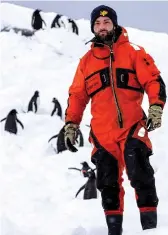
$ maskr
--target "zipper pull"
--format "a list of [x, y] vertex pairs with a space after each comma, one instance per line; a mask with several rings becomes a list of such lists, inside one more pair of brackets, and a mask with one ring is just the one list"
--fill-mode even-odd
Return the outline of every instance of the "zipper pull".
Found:
[[112, 61], [115, 61], [114, 57], [114, 53], [112, 49], [110, 49], [110, 56], [112, 59]]

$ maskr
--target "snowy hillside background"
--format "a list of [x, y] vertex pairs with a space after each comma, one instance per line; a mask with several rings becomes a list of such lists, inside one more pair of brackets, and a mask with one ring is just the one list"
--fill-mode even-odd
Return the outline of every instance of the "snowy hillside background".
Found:
[[[53, 135], [57, 134], [64, 124], [59, 117], [50, 116], [53, 107], [51, 101], [54, 96], [59, 99], [64, 112], [67, 104], [68, 88], [72, 81], [79, 59], [88, 49], [90, 45], [85, 45], [85, 41], [92, 38], [89, 21], [82, 19], [77, 21], [80, 36], [71, 33], [69, 29], [50, 29], [51, 22], [57, 13], [41, 13], [48, 26], [45, 30], [38, 31], [31, 39], [12, 32], [0, 32], [0, 39], [1, 56], [0, 69], [1, 73], [0, 80], [0, 119], [4, 118], [11, 109], [15, 108], [18, 112], [18, 118], [23, 122], [25, 129], [18, 128], [20, 133], [16, 136], [4, 132], [4, 122], [0, 124], [0, 193], [1, 223], [0, 234], [5, 235], [107, 235], [107, 230], [101, 203], [101, 198], [86, 201], [82, 200], [82, 193], [75, 199], [76, 192], [86, 181], [79, 172], [69, 171], [68, 167], [81, 167], [80, 163], [87, 160], [91, 167], [90, 154], [92, 149], [88, 141], [89, 128], [85, 126], [90, 120], [89, 104], [85, 112], [81, 126], [85, 141], [85, 147], [80, 148], [76, 154], [66, 151], [61, 154], [55, 154], [53, 147], [55, 147], [55, 139], [50, 145], [47, 140]], [[139, 219], [139, 214], [134, 197], [134, 192], [125, 176], [124, 186], [126, 191], [125, 200], [124, 225], [124, 235], [166, 235], [168, 231], [168, 183], [167, 178], [168, 156], [166, 146], [168, 142], [168, 109], [166, 104], [163, 119], [163, 124], [161, 128], [149, 134], [153, 143], [154, 155], [150, 158], [156, 173], [156, 184], [160, 201], [158, 209], [158, 229], [142, 232]], [[144, 47], [154, 58], [162, 74], [163, 78], [168, 87], [168, 71], [167, 66], [168, 44], [168, 35], [163, 33], [147, 32], [131, 28], [127, 28], [131, 41]], [[5, 3], [0, 4], [1, 28], [8, 26], [31, 29], [30, 23], [33, 10]], [[27, 105], [35, 90], [40, 90], [40, 108], [37, 114], [23, 112], [27, 110]], [[147, 113], [148, 103], [146, 98], [143, 106]]]

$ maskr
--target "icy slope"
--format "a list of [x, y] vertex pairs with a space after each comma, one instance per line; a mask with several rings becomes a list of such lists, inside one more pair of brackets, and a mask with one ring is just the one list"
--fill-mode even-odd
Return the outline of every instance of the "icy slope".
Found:
[[[70, 166], [81, 167], [80, 162], [86, 160], [93, 166], [90, 162], [91, 145], [87, 141], [89, 130], [84, 124], [89, 124], [90, 117], [88, 105], [81, 126], [85, 139], [85, 147], [81, 148], [74, 154], [66, 151], [61, 154], [56, 155], [51, 145], [47, 142], [50, 137], [58, 132], [65, 123], [58, 118], [50, 116], [52, 108], [51, 100], [54, 96], [58, 98], [64, 111], [67, 104], [68, 88], [72, 81], [79, 59], [87, 50], [89, 46], [85, 46], [84, 41], [92, 36], [89, 27], [89, 21], [79, 20], [82, 36], [78, 37], [64, 29], [53, 30], [49, 29], [37, 32], [32, 38], [26, 38], [13, 33], [0, 33], [1, 56], [0, 99], [0, 118], [4, 118], [12, 107], [18, 110], [18, 117], [23, 123], [26, 129], [22, 130], [19, 126], [19, 132], [17, 137], [4, 132], [4, 123], [0, 123], [0, 163], [1, 169], [0, 173], [1, 197], [1, 235], [106, 235], [107, 231], [100, 197], [96, 200], [82, 201], [82, 192], [76, 200], [74, 196], [77, 191], [86, 181], [78, 172], [67, 170]], [[124, 187], [126, 191], [125, 202], [124, 227], [124, 235], [164, 235], [168, 233], [168, 183], [166, 179], [167, 175], [168, 157], [166, 149], [168, 134], [168, 110], [166, 105], [162, 128], [150, 134], [153, 144], [155, 154], [150, 158], [156, 172], [156, 181], [160, 202], [158, 209], [158, 229], [151, 231], [141, 232], [138, 210], [135, 203], [133, 190], [125, 177]], [[168, 52], [168, 35], [151, 32], [145, 32], [134, 29], [128, 27], [128, 32], [132, 41], [143, 46], [153, 55], [165, 81], [168, 86], [167, 56]], [[32, 10], [14, 6], [10, 4], [1, 4], [2, 22], [19, 27], [28, 28]], [[29, 99], [35, 90], [40, 90], [40, 108], [37, 114], [25, 113]], [[44, 13], [45, 20], [53, 13]], [[143, 102], [147, 111], [147, 102]], [[55, 146], [55, 140], [51, 144]]]

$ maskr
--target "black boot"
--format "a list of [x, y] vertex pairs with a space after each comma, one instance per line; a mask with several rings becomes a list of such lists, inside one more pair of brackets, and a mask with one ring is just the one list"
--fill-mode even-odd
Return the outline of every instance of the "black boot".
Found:
[[142, 228], [143, 230], [148, 229], [152, 229], [157, 227], [157, 212], [155, 211], [148, 211], [144, 212], [140, 212], [140, 217]]
[[108, 228], [108, 235], [122, 235], [122, 226], [123, 216], [121, 215], [106, 215], [106, 220]]

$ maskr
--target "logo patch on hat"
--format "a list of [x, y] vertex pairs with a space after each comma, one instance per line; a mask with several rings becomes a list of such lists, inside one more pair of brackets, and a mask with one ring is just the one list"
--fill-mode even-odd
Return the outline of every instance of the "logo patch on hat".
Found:
[[104, 10], [102, 11], [100, 11], [100, 16], [104, 16], [108, 14], [108, 11]]

